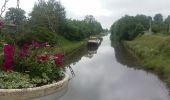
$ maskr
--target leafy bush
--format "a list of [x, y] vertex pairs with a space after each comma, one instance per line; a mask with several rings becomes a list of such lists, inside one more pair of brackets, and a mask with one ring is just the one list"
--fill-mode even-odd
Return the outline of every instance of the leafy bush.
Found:
[[8, 72], [0, 71], [0, 88], [3, 89], [19, 88], [24, 88], [33, 87], [33, 84], [30, 83], [30, 80], [29, 75], [17, 72], [11, 71], [13, 72]]
[[56, 35], [50, 32], [47, 32], [43, 30], [39, 30], [41, 31], [38, 31], [30, 33], [20, 34], [20, 36], [18, 36], [16, 41], [18, 46], [22, 47], [20, 46], [24, 45], [22, 44], [26, 42], [30, 44], [31, 44], [32, 40], [38, 41], [38, 42], [42, 43], [43, 42], [47, 42], [48, 41], [50, 45], [54, 45], [58, 42], [57, 39]]
[[[55, 52], [57, 51], [53, 49], [57, 48], [55, 47], [50, 47], [48, 44], [48, 42], [43, 43], [45, 44], [40, 44], [36, 41], [32, 41], [32, 45], [31, 45], [27, 43], [24, 44], [20, 50], [16, 44], [14, 48], [13, 47], [12, 45], [5, 45], [3, 48], [4, 55], [1, 55], [0, 57], [2, 58], [1, 63], [3, 71], [4, 69], [8, 72], [6, 72], [0, 71], [0, 74], [1, 78], [0, 82], [3, 81], [1, 85], [0, 84], [0, 88], [25, 88], [39, 86], [46, 84], [51, 83], [54, 81], [60, 80], [64, 75], [63, 70], [63, 68], [61, 68], [62, 64], [61, 59], [62, 61], [62, 55]], [[14, 50], [15, 47], [15, 51], [12, 50]], [[10, 53], [9, 54], [5, 54], [8, 53]], [[18, 83], [16, 82], [19, 81]]]

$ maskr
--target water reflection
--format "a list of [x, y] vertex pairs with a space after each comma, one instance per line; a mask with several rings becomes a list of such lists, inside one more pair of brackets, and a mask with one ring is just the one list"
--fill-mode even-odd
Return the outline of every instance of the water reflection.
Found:
[[138, 59], [133, 55], [121, 44], [117, 42], [113, 42], [111, 43], [113, 47], [114, 47], [116, 60], [120, 63], [124, 65], [127, 65], [129, 67], [138, 68], [142, 68], [139, 66], [143, 66], [142, 65]]
[[[84, 51], [84, 55], [86, 56], [79, 56], [81, 55], [81, 51], [79, 50], [77, 57], [72, 57], [76, 59], [77, 60], [71, 60], [77, 64], [71, 64], [72, 69], [73, 69], [76, 76], [72, 79], [70, 80], [67, 93], [62, 97], [58, 100], [170, 100], [170, 98], [168, 94], [168, 90], [165, 86], [163, 82], [159, 80], [156, 76], [150, 73], [148, 73], [142, 70], [135, 70], [133, 66], [138, 66], [135, 64], [130, 64], [136, 61], [128, 55], [124, 54], [121, 48], [115, 48], [111, 47], [111, 43], [109, 39], [109, 35], [103, 38], [103, 41], [97, 50], [97, 54], [94, 54], [92, 58], [87, 57], [88, 53], [87, 47]], [[50, 97], [45, 100], [56, 100], [50, 98], [51, 96]], [[67, 69], [67, 72], [70, 73], [69, 69]], [[125, 60], [130, 59], [127, 61]]]
[[99, 38], [100, 42], [97, 44], [95, 44], [87, 45], [88, 55], [86, 57], [92, 58], [93, 56], [93, 55], [97, 54], [97, 51], [102, 42], [103, 38], [101, 37]]
[[88, 54], [88, 50], [87, 50], [86, 46], [82, 46], [82, 47], [76, 50], [73, 51], [75, 52], [70, 53], [66, 56], [64, 58], [64, 62], [63, 60], [64, 64], [62, 65], [66, 66], [69, 66], [71, 64], [75, 65], [76, 63], [80, 61], [83, 56]]
[[76, 63], [80, 61], [83, 56], [87, 57], [91, 59], [95, 54], [97, 54], [98, 47], [101, 45], [102, 39], [101, 37], [100, 39], [100, 43], [97, 45], [89, 45], [91, 46], [87, 45], [83, 46], [67, 56], [64, 57], [64, 61], [62, 62], [64, 62], [64, 66], [69, 70], [73, 78], [75, 76], [74, 69], [71, 67], [77, 64]]
[[97, 50], [99, 46], [100, 45], [96, 45], [92, 46], [89, 46], [87, 47], [88, 53], [87, 57], [92, 58], [93, 56], [93, 55], [97, 54]]

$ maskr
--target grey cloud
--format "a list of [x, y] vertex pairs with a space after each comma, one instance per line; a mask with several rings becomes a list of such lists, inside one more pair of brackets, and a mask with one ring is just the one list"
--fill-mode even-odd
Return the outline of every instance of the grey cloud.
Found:
[[109, 17], [102, 17], [98, 18], [101, 22], [105, 28], [106, 26], [108, 29], [110, 25], [111, 27], [111, 20], [112, 22], [112, 23], [118, 19], [122, 16], [126, 15], [124, 14], [132, 15], [143, 14], [151, 16], [153, 16], [157, 13], [160, 13], [165, 17], [169, 15], [170, 15], [170, 0], [99, 0], [102, 5], [103, 8], [108, 10], [108, 11], [112, 12], [112, 15]]

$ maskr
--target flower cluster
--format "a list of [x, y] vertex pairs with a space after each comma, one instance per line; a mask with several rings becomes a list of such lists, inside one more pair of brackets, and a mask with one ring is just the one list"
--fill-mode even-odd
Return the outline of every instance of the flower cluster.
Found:
[[38, 61], [42, 62], [47, 61], [48, 61], [49, 58], [48, 55], [44, 54], [45, 55], [40, 55], [37, 57]]
[[3, 50], [5, 57], [4, 61], [2, 67], [3, 65], [3, 69], [6, 71], [8, 71], [12, 70], [12, 63], [14, 50], [13, 46], [9, 44], [8, 44], [4, 46], [3, 49]]
[[32, 44], [35, 48], [39, 48], [41, 46], [48, 46], [50, 44], [47, 42], [45, 42], [41, 44], [34, 40], [33, 39]]
[[57, 53], [53, 54], [46, 55], [48, 54], [39, 55], [37, 58], [39, 60], [37, 61], [44, 62], [49, 60], [49, 58], [53, 58], [52, 59], [55, 63], [57, 65], [62, 65], [62, 56], [64, 55]]
[[62, 56], [64, 55], [60, 54], [56, 53], [57, 54], [53, 54], [54, 58], [55, 64], [62, 65]]
[[40, 45], [37, 41], [33, 40], [32, 43], [32, 44], [35, 48], [39, 48], [40, 46]]
[[19, 52], [19, 56], [20, 58], [24, 58], [28, 53], [29, 48], [29, 44], [28, 43], [24, 43], [24, 45], [22, 47], [21, 51]]
[[[4, 44], [3, 50], [5, 58], [3, 62], [3, 66], [2, 64], [4, 70], [7, 71], [13, 70], [12, 69], [12, 65], [14, 53], [14, 47], [12, 45], [8, 44], [6, 44], [5, 46]], [[53, 54], [41, 54], [36, 57], [36, 61], [37, 60], [40, 62], [44, 62], [49, 60], [53, 60], [56, 65], [62, 65], [62, 56], [64, 55], [57, 53]], [[24, 43], [22, 46], [21, 50], [19, 52], [18, 57], [21, 59], [25, 58], [26, 56], [29, 57], [31, 53], [31, 51], [29, 54], [30, 44], [28, 43]], [[37, 49], [35, 50], [39, 50], [36, 48], [39, 48], [41, 46], [48, 46], [49, 44], [50, 43], [46, 42], [41, 43], [41, 44], [36, 41], [32, 41], [32, 46], [33, 46]], [[53, 58], [51, 59], [48, 58]]]

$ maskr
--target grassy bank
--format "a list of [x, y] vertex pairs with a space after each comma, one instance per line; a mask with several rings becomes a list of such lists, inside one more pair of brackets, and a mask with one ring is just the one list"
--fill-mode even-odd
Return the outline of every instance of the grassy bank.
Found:
[[68, 40], [63, 37], [60, 36], [59, 39], [58, 43], [59, 41], [59, 46], [61, 47], [57, 48], [60, 50], [58, 51], [62, 53], [64, 51], [66, 55], [71, 52], [74, 51], [74, 50], [79, 48], [87, 43], [87, 40], [77, 41], [72, 41]]
[[144, 68], [147, 69], [151, 70], [157, 73], [167, 81], [168, 85], [170, 85], [170, 36], [160, 35], [154, 35], [144, 34], [144, 35], [137, 37], [135, 40], [131, 41], [125, 41], [124, 43], [126, 47], [127, 47], [135, 53], [141, 60], [144, 65]]

